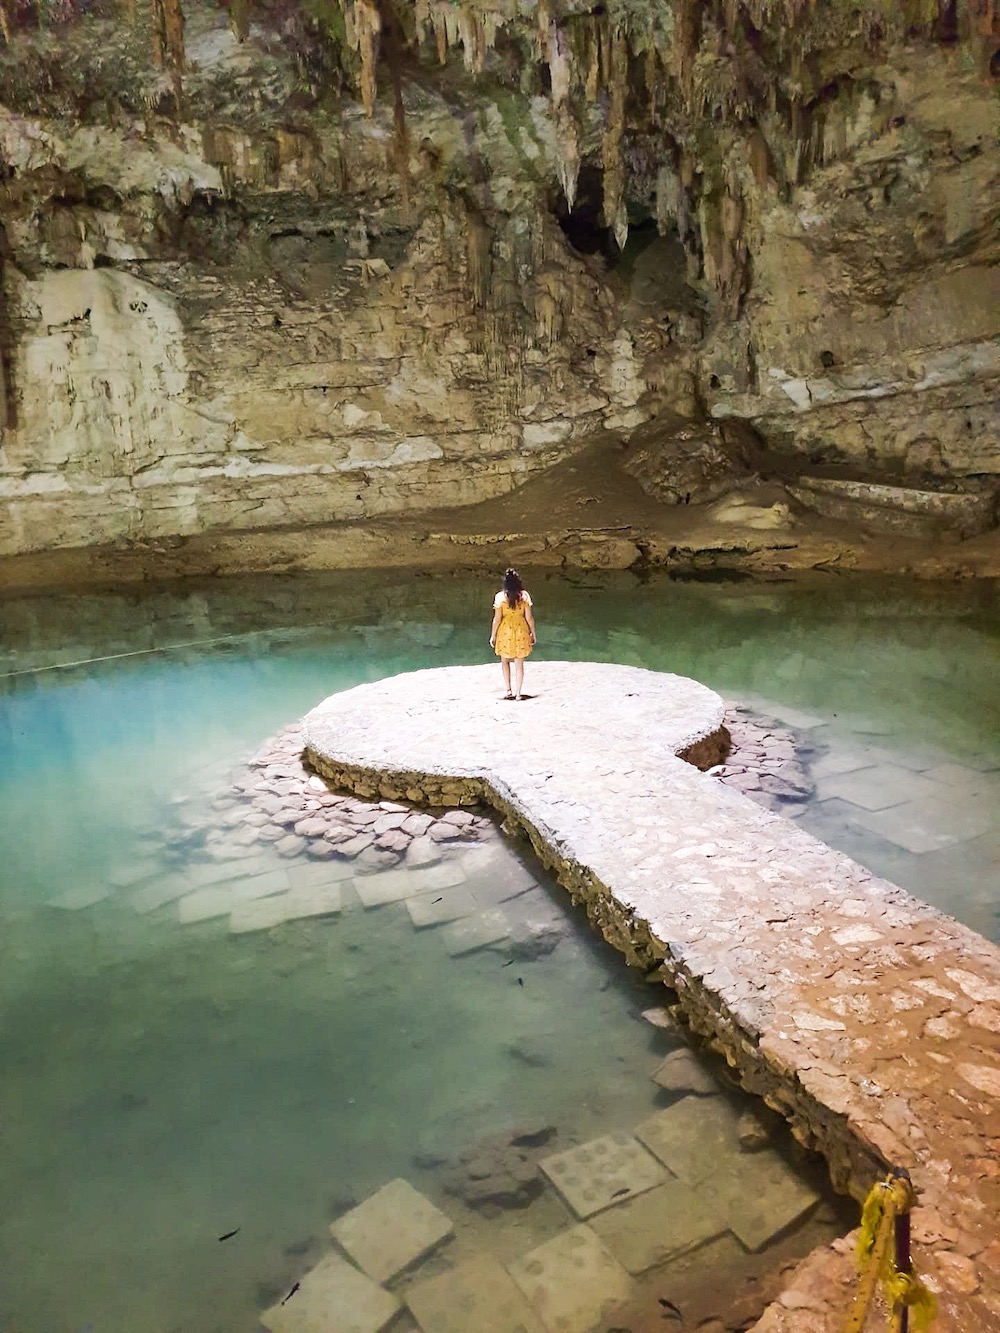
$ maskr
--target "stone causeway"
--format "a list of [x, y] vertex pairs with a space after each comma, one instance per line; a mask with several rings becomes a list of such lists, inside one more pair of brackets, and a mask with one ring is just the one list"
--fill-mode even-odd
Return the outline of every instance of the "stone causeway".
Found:
[[[531, 662], [523, 701], [503, 700], [496, 665], [419, 671], [356, 687], [326, 700], [304, 718], [305, 758], [324, 777], [364, 798], [453, 807], [487, 804], [499, 810], [508, 829], [526, 832], [540, 858], [630, 963], [656, 973], [672, 991], [692, 1028], [725, 1057], [745, 1087], [787, 1118], [798, 1141], [825, 1154], [835, 1186], [860, 1198], [890, 1166], [908, 1169], [919, 1194], [913, 1217], [914, 1262], [939, 1299], [938, 1333], [987, 1333], [1000, 1327], [1000, 949], [727, 785], [711, 772], [727, 750], [723, 700], [705, 686], [678, 676], [611, 664]], [[761, 1333], [831, 1333], [841, 1329], [854, 1286], [852, 1247], [844, 1240], [809, 1257], [755, 1327]]]

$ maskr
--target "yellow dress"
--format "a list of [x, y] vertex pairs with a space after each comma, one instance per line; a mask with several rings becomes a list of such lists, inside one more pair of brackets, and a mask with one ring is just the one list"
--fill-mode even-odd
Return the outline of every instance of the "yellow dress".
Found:
[[501, 621], [498, 627], [495, 640], [495, 652], [497, 656], [511, 659], [526, 658], [532, 650], [531, 635], [525, 616], [525, 610], [532, 605], [530, 597], [527, 592], [523, 591], [517, 605], [513, 608], [509, 605], [505, 593], [501, 591], [494, 600], [494, 611], [499, 607], [501, 611]]

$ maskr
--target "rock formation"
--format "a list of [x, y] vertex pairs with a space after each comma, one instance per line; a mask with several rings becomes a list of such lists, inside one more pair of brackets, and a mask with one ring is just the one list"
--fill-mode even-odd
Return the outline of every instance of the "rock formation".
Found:
[[716, 501], [736, 474], [788, 479], [800, 506], [822, 508], [808, 476], [972, 493], [985, 517], [1000, 469], [999, 99], [1000, 10], [994, 0], [686, 0], [460, 0], [229, 0], [68, 0], [36, 7], [0, 2], [0, 555], [302, 526], [464, 505], [504, 494], [604, 432], [626, 444], [625, 466], [660, 501]]

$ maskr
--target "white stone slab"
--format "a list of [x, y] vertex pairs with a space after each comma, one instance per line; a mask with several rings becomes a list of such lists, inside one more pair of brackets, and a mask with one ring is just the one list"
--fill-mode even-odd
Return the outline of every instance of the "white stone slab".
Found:
[[738, 1114], [723, 1097], [710, 1098], [687, 1096], [664, 1110], [654, 1114], [636, 1128], [636, 1136], [673, 1174], [691, 1186], [696, 1186], [713, 1174], [721, 1161], [729, 1162], [735, 1159], [739, 1151], [737, 1132]]
[[471, 891], [464, 884], [438, 891], [432, 890], [406, 900], [406, 908], [415, 927], [419, 929], [450, 922], [473, 915], [478, 911], [478, 904]]
[[719, 1210], [708, 1205], [700, 1193], [677, 1179], [669, 1178], [664, 1184], [594, 1216], [588, 1223], [629, 1272], [638, 1275], [667, 1262], [719, 1236], [729, 1228], [726, 1218]]
[[832, 797], [842, 799], [869, 811], [878, 811], [921, 798], [928, 799], [940, 798], [940, 789], [927, 779], [905, 768], [888, 764], [881, 764], [821, 780], [817, 785], [817, 795], [821, 801]]
[[309, 886], [319, 886], [349, 880], [353, 875], [353, 869], [349, 862], [337, 859], [328, 861], [297, 861], [287, 867], [285, 872], [293, 889]]
[[633, 1137], [621, 1132], [595, 1139], [542, 1160], [539, 1165], [579, 1218], [584, 1219], [666, 1182], [668, 1177], [661, 1164]]
[[407, 883], [409, 872], [393, 870], [356, 876], [355, 885], [359, 897], [365, 908], [373, 908], [404, 900], [414, 895], [416, 891], [413, 885]]
[[343, 892], [346, 884], [341, 881], [331, 884], [309, 885], [293, 888], [285, 898], [286, 910], [286, 919], [290, 921], [314, 917], [332, 916], [341, 912], [343, 904]]
[[772, 716], [776, 719], [797, 730], [812, 730], [827, 723], [827, 719], [818, 715], [797, 709], [791, 706], [771, 701], [761, 701], [762, 711]]
[[406, 869], [391, 869], [357, 878], [356, 884], [359, 896], [365, 907], [374, 907], [403, 900], [431, 890], [441, 890], [464, 882], [465, 874], [457, 864], [442, 863], [437, 865]]
[[280, 894], [243, 903], [232, 910], [229, 920], [229, 930], [231, 934], [240, 934], [270, 929], [280, 924], [288, 919], [288, 894]]
[[260, 876], [244, 881], [234, 881], [201, 889], [187, 895], [178, 901], [178, 915], [181, 924], [191, 924], [229, 914], [242, 904], [274, 894], [283, 894], [288, 890], [287, 878], [281, 870], [265, 876]]
[[501, 942], [510, 937], [510, 923], [501, 911], [493, 910], [455, 921], [442, 928], [449, 956], [458, 957]]
[[240, 873], [238, 866], [227, 865], [223, 876], [206, 884], [193, 881], [186, 872], [177, 872], [143, 885], [130, 895], [129, 902], [136, 911], [145, 914], [191, 894], [198, 889], [206, 890], [236, 883], [253, 881], [257, 886], [257, 892], [249, 896], [263, 896], [268, 893], [285, 891], [288, 887], [287, 872], [281, 868], [275, 868], [273, 861], [268, 862], [261, 859], [251, 863], [247, 873]]
[[47, 905], [61, 910], [72, 911], [81, 910], [95, 905], [111, 896], [111, 891], [105, 884], [80, 884], [51, 899], [47, 900]]
[[406, 1293], [406, 1301], [423, 1333], [544, 1333], [545, 1329], [520, 1288], [501, 1265], [492, 1257], [478, 1256], [452, 1270], [411, 1286]]
[[759, 1250], [780, 1233], [806, 1217], [819, 1202], [819, 1195], [785, 1163], [777, 1153], [767, 1152], [739, 1155], [698, 1187], [706, 1213], [720, 1217], [746, 1248], [752, 1251]]
[[509, 850], [499, 844], [494, 843], [469, 849], [461, 858], [461, 862], [479, 899], [485, 905], [498, 905], [516, 897], [538, 886], [539, 881]]
[[188, 881], [179, 875], [172, 874], [158, 878], [147, 884], [144, 884], [129, 895], [128, 901], [135, 911], [141, 914], [146, 914], [177, 900], [193, 890]]
[[624, 1268], [589, 1226], [581, 1224], [536, 1248], [509, 1266], [509, 1271], [550, 1333], [591, 1333], [609, 1319], [616, 1307], [629, 1300], [634, 1291], [633, 1282]]
[[864, 751], [834, 749], [814, 761], [809, 766], [810, 775], [815, 779], [831, 778], [862, 769], [875, 766], [875, 761]]
[[338, 1255], [332, 1253], [300, 1280], [298, 1290], [261, 1314], [260, 1323], [270, 1333], [380, 1333], [395, 1317], [400, 1308], [398, 1300]]
[[376, 1281], [387, 1281], [413, 1264], [453, 1234], [453, 1224], [448, 1217], [404, 1180], [398, 1177], [378, 1191], [363, 1203], [332, 1223], [329, 1229], [334, 1238], [357, 1264]]
[[1000, 777], [995, 773], [985, 773], [978, 769], [954, 762], [942, 762], [923, 771], [922, 776], [943, 786], [943, 799], [952, 801], [963, 800], [970, 796], [988, 796], [992, 799], [1000, 798]]
[[402, 872], [408, 876], [416, 885], [415, 893], [430, 890], [440, 890], [453, 887], [465, 882], [466, 878], [465, 872], [457, 860], [446, 860], [440, 863]]
[[951, 804], [932, 800], [917, 802], [909, 802], [885, 812], [858, 811], [850, 820], [915, 855], [936, 851], [955, 843], [978, 837], [989, 831], [993, 824], [989, 813], [980, 809], [963, 809]]
[[132, 862], [118, 865], [106, 872], [104, 876], [105, 882], [116, 888], [130, 888], [163, 873], [164, 867], [162, 859], [150, 857], [145, 859], [138, 859]]

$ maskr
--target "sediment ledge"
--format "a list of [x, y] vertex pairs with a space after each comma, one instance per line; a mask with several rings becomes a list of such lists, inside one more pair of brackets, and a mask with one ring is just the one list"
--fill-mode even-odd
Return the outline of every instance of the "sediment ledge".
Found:
[[[724, 1055], [745, 1086], [787, 1117], [798, 1140], [825, 1153], [835, 1185], [860, 1197], [887, 1165], [909, 1168], [920, 1196], [913, 1222], [916, 1263], [940, 1295], [939, 1330], [1000, 1330], [1000, 949], [686, 762], [683, 753], [706, 765], [724, 752], [723, 701], [696, 681], [632, 667], [533, 661], [527, 670], [528, 699], [503, 701], [496, 667], [455, 667], [407, 674], [333, 695], [304, 718], [305, 757], [321, 774], [358, 795], [449, 806], [489, 803], [530, 838], [539, 856], [629, 962], [661, 975], [695, 1030]], [[763, 1315], [758, 1330], [838, 1330], [844, 1315], [848, 1247], [837, 1246], [807, 1263], [794, 1287]]]

